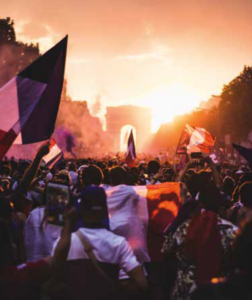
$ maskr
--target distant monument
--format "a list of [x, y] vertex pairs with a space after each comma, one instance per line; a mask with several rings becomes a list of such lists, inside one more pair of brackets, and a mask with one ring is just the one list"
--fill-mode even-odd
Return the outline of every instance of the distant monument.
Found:
[[112, 107], [107, 107], [106, 120], [106, 131], [112, 142], [111, 151], [116, 152], [120, 151], [120, 145], [121, 129], [126, 125], [130, 125], [134, 127], [136, 131], [136, 145], [137, 151], [143, 151], [146, 141], [150, 138], [151, 132], [152, 112], [151, 108], [140, 107], [136, 106], [128, 105], [122, 105], [124, 106]]

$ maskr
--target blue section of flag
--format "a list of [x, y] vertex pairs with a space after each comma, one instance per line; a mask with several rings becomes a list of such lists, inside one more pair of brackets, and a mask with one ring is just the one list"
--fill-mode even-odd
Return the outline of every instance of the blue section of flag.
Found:
[[[25, 122], [22, 122], [21, 130], [22, 142], [24, 144], [29, 144], [46, 140], [50, 138], [54, 131], [60, 100], [64, 77], [67, 41], [67, 37], [66, 37], [18, 75], [19, 78], [28, 79], [32, 82], [36, 82], [40, 84], [47, 84], [42, 94], [39, 98], [37, 93], [33, 95], [32, 99], [27, 96], [21, 86], [17, 86], [19, 109], [19, 114]], [[29, 113], [31, 109], [33, 113]], [[26, 88], [29, 89], [29, 84]]]

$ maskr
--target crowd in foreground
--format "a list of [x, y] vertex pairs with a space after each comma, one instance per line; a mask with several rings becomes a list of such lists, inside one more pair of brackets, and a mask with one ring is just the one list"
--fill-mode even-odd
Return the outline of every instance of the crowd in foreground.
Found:
[[[119, 159], [80, 159], [61, 161], [50, 170], [41, 164], [43, 158], [49, 151], [49, 143], [39, 149], [32, 163], [5, 159], [0, 166], [0, 291], [1, 299], [167, 299], [182, 300], [215, 299], [252, 299], [252, 172], [247, 166], [231, 165], [226, 161], [215, 165], [209, 157], [196, 161], [190, 161], [177, 173], [171, 165], [167, 162], [161, 164], [158, 160], [143, 161], [130, 169]], [[173, 181], [181, 182], [181, 197], [182, 203], [178, 214], [163, 233], [164, 243], [159, 255], [163, 255], [161, 263], [147, 265], [139, 261], [123, 233], [119, 234], [110, 230], [106, 191], [114, 186], [154, 185]]]

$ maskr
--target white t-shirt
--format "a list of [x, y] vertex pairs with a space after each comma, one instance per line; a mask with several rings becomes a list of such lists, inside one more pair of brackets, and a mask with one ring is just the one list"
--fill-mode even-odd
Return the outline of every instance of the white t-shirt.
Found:
[[[130, 246], [124, 237], [119, 236], [105, 229], [98, 229], [82, 228], [78, 230], [80, 231], [91, 246], [94, 254], [97, 260], [101, 262], [111, 263], [118, 264], [120, 269], [119, 279], [128, 278], [127, 273], [139, 265], [139, 264]], [[89, 258], [85, 251], [84, 247], [79, 238], [74, 232], [71, 237], [71, 244], [68, 256], [68, 260], [79, 259], [87, 259]], [[53, 253], [59, 240], [59, 238], [55, 243]]]
[[55, 242], [61, 235], [62, 227], [56, 225], [45, 223], [41, 229], [41, 224], [43, 220], [44, 216], [45, 207], [38, 207], [31, 212], [27, 219], [25, 224], [24, 235], [24, 239], [27, 256], [27, 261], [33, 262], [51, 255], [52, 249]]
[[69, 172], [71, 179], [73, 185], [77, 184], [78, 174], [74, 171], [69, 171]]

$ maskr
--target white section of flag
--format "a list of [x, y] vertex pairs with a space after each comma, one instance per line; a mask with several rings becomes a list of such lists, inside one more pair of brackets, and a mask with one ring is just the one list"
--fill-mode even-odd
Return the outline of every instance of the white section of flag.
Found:
[[60, 153], [62, 153], [61, 149], [56, 145], [58, 144], [55, 144], [51, 149], [49, 153], [45, 156], [44, 155], [43, 160], [46, 162], [44, 163], [48, 163], [50, 161]]
[[0, 123], [0, 129], [6, 132], [8, 132], [19, 119], [18, 98], [17, 90], [16, 77], [15, 77], [0, 89], [0, 110], [1, 114]]
[[147, 232], [149, 217], [148, 218], [147, 195], [147, 190], [146, 186], [134, 186], [118, 185], [120, 186], [110, 187], [106, 190], [108, 207], [110, 222], [110, 227], [112, 231], [119, 235], [126, 237], [138, 259], [141, 263], [150, 261], [147, 246]]

